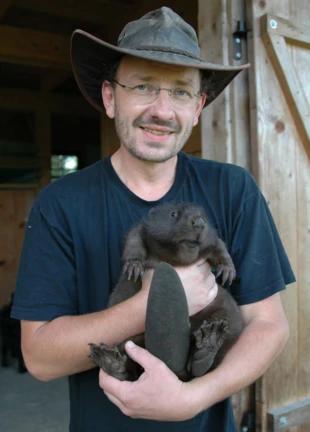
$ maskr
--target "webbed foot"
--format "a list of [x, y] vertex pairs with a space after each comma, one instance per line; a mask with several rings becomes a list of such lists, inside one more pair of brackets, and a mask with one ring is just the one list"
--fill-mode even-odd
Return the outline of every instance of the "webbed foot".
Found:
[[195, 339], [196, 350], [193, 355], [191, 361], [191, 366], [190, 366], [192, 375], [196, 377], [204, 375], [211, 367], [217, 354], [225, 339], [225, 336], [228, 330], [227, 321], [226, 319], [219, 320], [215, 318], [211, 323], [203, 322], [199, 329], [193, 332]]

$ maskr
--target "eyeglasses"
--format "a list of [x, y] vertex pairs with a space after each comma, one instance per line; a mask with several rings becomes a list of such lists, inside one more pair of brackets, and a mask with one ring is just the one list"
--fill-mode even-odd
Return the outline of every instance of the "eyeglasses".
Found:
[[165, 90], [168, 92], [169, 98], [172, 104], [177, 107], [192, 105], [196, 98], [200, 98], [203, 96], [199, 93], [194, 93], [194, 90], [192, 91], [188, 89], [180, 88], [159, 88], [154, 86], [150, 84], [139, 84], [135, 86], [130, 86], [124, 85], [115, 80], [112, 81], [117, 84], [123, 88], [130, 90], [131, 95], [136, 98], [138, 104], [149, 104], [155, 101], [158, 97], [161, 90]]

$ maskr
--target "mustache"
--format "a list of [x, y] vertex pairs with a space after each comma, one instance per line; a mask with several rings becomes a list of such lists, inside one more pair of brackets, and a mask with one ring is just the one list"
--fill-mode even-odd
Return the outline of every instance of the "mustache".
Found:
[[140, 117], [135, 120], [134, 119], [133, 126], [136, 127], [142, 127], [147, 126], [149, 127], [153, 125], [166, 127], [177, 133], [180, 132], [181, 128], [179, 124], [177, 122], [173, 121], [167, 121], [161, 120], [156, 117]]

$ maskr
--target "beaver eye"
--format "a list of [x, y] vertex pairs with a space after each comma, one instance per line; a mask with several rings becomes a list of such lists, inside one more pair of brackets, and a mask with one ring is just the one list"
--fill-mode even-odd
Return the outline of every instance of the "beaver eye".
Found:
[[177, 215], [178, 213], [174, 211], [173, 213], [172, 211], [171, 217], [177, 217]]

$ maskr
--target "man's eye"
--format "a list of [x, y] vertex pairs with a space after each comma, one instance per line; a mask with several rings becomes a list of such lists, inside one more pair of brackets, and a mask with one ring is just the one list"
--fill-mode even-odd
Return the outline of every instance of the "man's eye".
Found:
[[144, 84], [140, 84], [142, 85], [138, 85], [134, 87], [134, 89], [136, 92], [143, 93], [148, 93], [149, 91], [149, 86]]
[[182, 89], [175, 89], [174, 92], [176, 97], [187, 99], [192, 97], [190, 93], [186, 90]]

